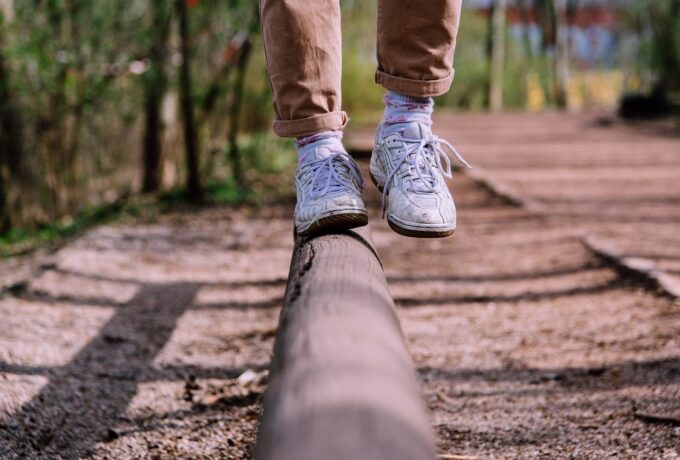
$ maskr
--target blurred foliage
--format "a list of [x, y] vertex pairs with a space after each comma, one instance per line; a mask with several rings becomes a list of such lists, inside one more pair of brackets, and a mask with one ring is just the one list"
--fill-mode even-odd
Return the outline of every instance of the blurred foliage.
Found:
[[342, 11], [343, 45], [342, 100], [343, 108], [350, 116], [352, 124], [358, 124], [364, 121], [374, 121], [382, 111], [382, 98], [385, 90], [373, 82], [377, 63], [376, 56], [376, 28], [377, 12], [375, 0], [347, 0], [341, 3]]
[[[160, 126], [163, 148], [164, 190], [176, 188], [183, 181], [184, 169], [176, 83], [181, 60], [172, 0], [112, 0], [105, 2], [70, 0], [3, 1], [0, 11], [0, 108], [0, 119], [14, 120], [10, 127], [0, 123], [0, 138], [13, 146], [12, 156], [0, 148], [0, 200], [4, 191], [5, 204], [0, 203], [0, 229], [44, 229], [64, 219], [75, 219], [88, 209], [116, 201], [119, 197], [139, 191], [141, 178], [145, 107], [145, 92], [158, 86], [164, 71], [168, 92], [162, 92], [162, 122]], [[190, 14], [192, 85], [202, 149], [201, 166], [209, 183], [231, 177], [225, 147], [233, 98], [234, 70], [239, 44], [246, 38], [255, 43], [245, 90], [245, 102], [237, 112], [242, 119], [240, 130], [244, 134], [266, 132], [271, 120], [271, 97], [259, 41], [256, 4], [245, 0], [201, 0], [187, 2]], [[164, 69], [156, 68], [150, 54], [158, 38], [158, 15], [168, 21], [167, 53], [162, 56]], [[251, 141], [245, 137], [243, 155], [260, 163], [261, 152], [247, 150]], [[260, 148], [269, 148], [279, 141], [272, 140], [267, 144], [260, 142]]]
[[439, 106], [458, 107], [475, 110], [480, 110], [488, 105], [489, 62], [487, 58], [488, 26], [488, 20], [471, 10], [465, 10], [462, 14], [458, 36], [454, 63], [455, 73], [453, 86], [454, 90], [436, 99]]
[[650, 51], [650, 60], [651, 68], [655, 71], [662, 82], [669, 90], [680, 91], [680, 0], [655, 0], [649, 4], [645, 11], [639, 3], [636, 7], [636, 13], [642, 17], [641, 22], [650, 29], [651, 33], [646, 34], [646, 44]]
[[[212, 175], [205, 188], [206, 193], [205, 206], [218, 205], [236, 205], [263, 206], [268, 204], [293, 201], [295, 197], [293, 183], [296, 162], [293, 153], [292, 141], [279, 139], [265, 132], [242, 136], [239, 142], [249, 172], [248, 187], [241, 186], [230, 176], [226, 167]], [[161, 193], [156, 197], [123, 194], [113, 202], [86, 206], [76, 212], [30, 228], [14, 227], [0, 234], [0, 258], [24, 253], [44, 244], [59, 242], [76, 236], [91, 227], [116, 220], [141, 219], [146, 222], [154, 222], [160, 214], [181, 209], [184, 213], [196, 208], [188, 205], [184, 199], [185, 191], [181, 185]]]

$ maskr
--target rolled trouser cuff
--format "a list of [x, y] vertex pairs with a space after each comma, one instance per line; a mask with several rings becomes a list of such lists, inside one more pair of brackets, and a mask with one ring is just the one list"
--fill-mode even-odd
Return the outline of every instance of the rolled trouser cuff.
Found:
[[453, 69], [450, 74], [442, 79], [432, 80], [416, 80], [392, 75], [379, 70], [376, 70], [375, 79], [376, 83], [380, 84], [387, 89], [407, 96], [418, 97], [430, 97], [442, 95], [450, 89], [454, 76]]
[[292, 120], [278, 120], [274, 121], [273, 126], [274, 131], [278, 136], [285, 137], [302, 137], [312, 135], [324, 131], [332, 131], [344, 129], [349, 120], [345, 111], [336, 111], [316, 115], [305, 118]]

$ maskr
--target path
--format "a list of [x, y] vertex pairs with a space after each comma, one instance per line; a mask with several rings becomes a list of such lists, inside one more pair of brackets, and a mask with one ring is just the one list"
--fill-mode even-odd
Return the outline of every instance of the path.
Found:
[[[680, 193], [675, 181], [680, 163], [680, 139], [618, 126], [591, 128], [592, 119], [564, 116], [498, 116], [467, 115], [440, 119], [441, 126], [456, 132], [458, 146], [504, 193], [517, 194], [530, 208], [519, 207], [478, 180], [458, 174], [455, 184], [461, 227], [453, 239], [423, 241], [398, 237], [379, 218], [379, 194], [369, 187], [373, 236], [400, 312], [403, 328], [421, 380], [442, 454], [471, 455], [480, 458], [679, 458], [680, 428], [671, 421], [680, 413], [680, 305], [634, 272], [624, 270], [617, 260], [603, 259], [582, 238], [587, 234], [627, 255], [652, 261], [665, 275], [677, 275]], [[167, 215], [152, 224], [97, 227], [47, 260], [23, 291], [0, 300], [0, 452], [37, 458], [85, 456], [95, 458], [247, 458], [253, 441], [292, 244], [291, 208], [284, 206], [258, 210], [207, 209], [199, 212]], [[651, 423], [643, 414], [670, 417], [668, 423]]]

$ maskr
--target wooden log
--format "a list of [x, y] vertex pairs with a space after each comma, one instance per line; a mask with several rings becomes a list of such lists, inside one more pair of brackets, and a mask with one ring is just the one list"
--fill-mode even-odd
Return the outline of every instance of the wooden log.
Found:
[[435, 458], [434, 442], [411, 359], [407, 351], [382, 268], [365, 227], [357, 230], [296, 241], [283, 308], [278, 329], [255, 453], [255, 459], [263, 460], [426, 460]]

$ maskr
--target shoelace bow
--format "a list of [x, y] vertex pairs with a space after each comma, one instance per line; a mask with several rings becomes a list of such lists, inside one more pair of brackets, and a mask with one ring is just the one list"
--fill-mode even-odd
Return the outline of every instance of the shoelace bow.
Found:
[[[466, 167], [471, 168], [471, 166], [451, 143], [433, 134], [426, 138], [418, 139], [400, 138], [401, 141], [410, 144], [405, 150], [402, 158], [388, 175], [382, 194], [382, 216], [385, 217], [386, 207], [386, 198], [393, 181], [404, 162], [409, 164], [409, 171], [415, 170], [420, 183], [411, 186], [410, 190], [416, 193], [430, 193], [436, 190], [437, 180], [435, 173], [439, 172], [448, 179], [452, 179], [453, 175], [451, 160], [441, 146], [446, 146], [451, 152], [456, 160]], [[434, 166], [431, 160], [433, 156]], [[442, 159], [445, 161], [443, 166]]]
[[[310, 197], [315, 198], [323, 196], [330, 192], [336, 192], [345, 190], [354, 191], [346, 179], [354, 180], [359, 186], [362, 191], [366, 186], [366, 184], [358, 166], [350, 156], [344, 151], [333, 152], [327, 158], [323, 158], [310, 161], [304, 166], [311, 169], [312, 173]], [[337, 167], [345, 167], [349, 175], [339, 173]], [[325, 184], [321, 187], [319, 182], [323, 180], [325, 174]]]

